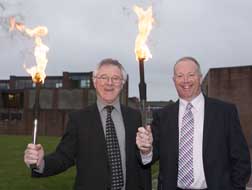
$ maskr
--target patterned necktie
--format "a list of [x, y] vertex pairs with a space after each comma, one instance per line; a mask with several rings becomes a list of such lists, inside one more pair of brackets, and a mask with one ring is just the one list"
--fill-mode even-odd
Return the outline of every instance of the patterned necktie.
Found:
[[114, 108], [113, 106], [106, 106], [105, 109], [107, 110], [106, 129], [106, 142], [108, 157], [109, 162], [111, 170], [111, 180], [112, 178], [111, 185], [111, 190], [118, 190], [122, 188], [124, 184], [123, 179], [122, 163], [121, 158], [120, 150], [118, 141], [115, 128], [111, 115], [111, 113]]
[[184, 188], [189, 188], [191, 184], [192, 184], [194, 180], [193, 171], [193, 144], [194, 124], [194, 120], [193, 115], [191, 109], [193, 107], [191, 103], [188, 103], [183, 117], [182, 120], [181, 132], [179, 145], [179, 149], [178, 176], [178, 183], [184, 186]]

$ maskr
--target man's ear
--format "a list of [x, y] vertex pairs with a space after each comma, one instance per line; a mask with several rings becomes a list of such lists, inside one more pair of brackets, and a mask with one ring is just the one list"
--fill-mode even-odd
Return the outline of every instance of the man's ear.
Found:
[[174, 83], [175, 83], [175, 76], [172, 77], [174, 78], [172, 78]]
[[121, 86], [121, 90], [122, 90], [126, 82], [126, 80], [123, 80]]
[[201, 73], [200, 78], [200, 83], [201, 85], [203, 81], [203, 77]]
[[124, 83], [122, 83], [121, 86], [121, 91], [123, 89], [124, 85]]

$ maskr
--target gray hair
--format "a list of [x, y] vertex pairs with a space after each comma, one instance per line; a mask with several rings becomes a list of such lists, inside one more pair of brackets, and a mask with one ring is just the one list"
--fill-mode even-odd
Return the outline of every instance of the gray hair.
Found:
[[120, 62], [116, 60], [109, 58], [105, 59], [103, 59], [97, 66], [95, 70], [93, 72], [93, 78], [96, 77], [97, 74], [100, 68], [105, 65], [111, 65], [115, 66], [119, 68], [122, 74], [123, 79], [124, 83], [127, 79], [127, 74], [124, 68]]
[[199, 63], [195, 58], [188, 56], [180, 58], [178, 61], [177, 60], [174, 66], [174, 75], [175, 73], [175, 68], [178, 63], [184, 61], [191, 61], [195, 63], [197, 67], [197, 71], [199, 75], [202, 75], [201, 68]]

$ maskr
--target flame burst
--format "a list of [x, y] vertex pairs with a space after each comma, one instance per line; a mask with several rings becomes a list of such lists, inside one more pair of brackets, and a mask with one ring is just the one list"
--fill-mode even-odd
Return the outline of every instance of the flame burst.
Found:
[[136, 39], [135, 44], [135, 49], [136, 59], [139, 60], [143, 60], [147, 61], [150, 58], [152, 58], [152, 56], [148, 47], [146, 44], [146, 42], [150, 33], [154, 19], [152, 15], [152, 9], [151, 5], [145, 12], [141, 7], [135, 6], [134, 5], [133, 9], [136, 14], [137, 14], [138, 18], [138, 27], [139, 33]]
[[9, 23], [10, 21], [10, 26], [9, 31], [13, 31], [15, 29], [29, 36], [29, 37], [34, 38], [35, 46], [34, 50], [34, 54], [36, 62], [36, 66], [34, 66], [30, 68], [26, 68], [26, 66], [24, 66], [26, 71], [32, 76], [32, 78], [33, 82], [38, 83], [44, 83], [45, 77], [46, 77], [45, 70], [48, 60], [46, 55], [49, 50], [49, 48], [44, 44], [43, 43], [41, 37], [45, 36], [48, 34], [48, 30], [46, 27], [42, 26], [38, 26], [33, 29], [31, 29], [27, 28], [24, 24], [17, 22], [16, 21], [14, 17], [11, 17]]

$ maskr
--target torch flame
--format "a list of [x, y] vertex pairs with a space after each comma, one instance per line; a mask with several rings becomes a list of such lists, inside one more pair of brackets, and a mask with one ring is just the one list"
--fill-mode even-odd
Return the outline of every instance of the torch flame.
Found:
[[145, 12], [141, 7], [135, 6], [133, 8], [138, 17], [138, 22], [139, 20], [138, 27], [139, 33], [136, 39], [135, 44], [135, 49], [136, 59], [139, 60], [143, 60], [147, 61], [150, 58], [152, 58], [152, 56], [148, 47], [146, 44], [148, 37], [152, 28], [152, 23], [154, 22], [154, 18], [152, 16], [152, 9], [151, 5]]
[[28, 35], [29, 37], [34, 38], [35, 46], [34, 50], [34, 54], [36, 62], [36, 66], [34, 66], [30, 68], [26, 68], [26, 66], [24, 66], [25, 69], [32, 77], [33, 82], [38, 83], [44, 83], [45, 77], [46, 77], [45, 70], [48, 60], [46, 55], [49, 50], [49, 48], [44, 44], [43, 43], [41, 37], [45, 36], [48, 34], [48, 30], [46, 27], [42, 26], [38, 26], [33, 29], [31, 29], [27, 28], [24, 24], [16, 22], [15, 18], [11, 17], [9, 22], [10, 24], [10, 29], [8, 30], [13, 31], [15, 28], [19, 31]]

